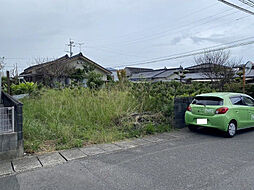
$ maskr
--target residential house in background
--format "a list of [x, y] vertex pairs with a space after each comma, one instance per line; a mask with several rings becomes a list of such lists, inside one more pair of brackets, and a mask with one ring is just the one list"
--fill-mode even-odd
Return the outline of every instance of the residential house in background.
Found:
[[[184, 82], [188, 82], [187, 83], [196, 81], [197, 82], [207, 82], [211, 81], [211, 79], [206, 75], [204, 73], [210, 70], [214, 65], [215, 64], [208, 63], [206, 64], [201, 64], [188, 67], [187, 67], [184, 69], [186, 74], [185, 73]], [[254, 68], [252, 68], [252, 70], [248, 73], [246, 73], [246, 82], [249, 83], [254, 83]], [[242, 65], [232, 68], [228, 67], [226, 68], [232, 69], [236, 70], [234, 71], [242, 72], [243, 66], [244, 65]], [[212, 79], [213, 80], [216, 81], [216, 80], [220, 80], [220, 78], [216, 78], [216, 76], [215, 75]], [[235, 74], [236, 75], [232, 77], [234, 78], [239, 78], [239, 75]], [[224, 67], [226, 67], [225, 65]]]
[[52, 81], [55, 81], [60, 82], [65, 84], [69, 84], [70, 82], [70, 75], [67, 71], [71, 69], [83, 69], [83, 65], [86, 64], [90, 65], [94, 67], [94, 71], [102, 75], [102, 80], [106, 82], [108, 78], [112, 73], [108, 70], [100, 65], [91, 60], [86, 57], [81, 53], [77, 54], [77, 55], [70, 57], [66, 55], [55, 60], [40, 64], [32, 66], [24, 70], [24, 72], [19, 75], [19, 76], [24, 78], [26, 81], [33, 82], [45, 82], [45, 72], [47, 72], [47, 74], [51, 73], [52, 77]]
[[196, 65], [184, 68], [185, 72], [184, 76], [185, 76], [183, 80], [184, 82], [189, 83], [196, 81], [197, 82], [207, 82], [211, 80], [205, 75], [204, 74], [205, 71], [209, 70], [212, 64], [208, 63], [210, 64], [204, 64]]
[[153, 70], [149, 71], [145, 71], [133, 74], [128, 79], [131, 81], [136, 82], [140, 82], [144, 81], [151, 82], [166, 81], [179, 80], [180, 78], [178, 74], [180, 72], [183, 70], [182, 67], [178, 67], [180, 68], [176, 68], [166, 69], [168, 68]]
[[[215, 76], [211, 78], [204, 74], [206, 72], [212, 69], [215, 65], [213, 64], [207, 63], [209, 64], [203, 64], [191, 66], [184, 69], [183, 68], [183, 67], [167, 69], [168, 68], [160, 69], [156, 69], [156, 70], [145, 68], [146, 69], [140, 68], [132, 68], [126, 67], [125, 69], [128, 73], [127, 77], [130, 81], [135, 82], [149, 82], [166, 81], [170, 81], [174, 80], [186, 83], [197, 82], [210, 82], [211, 80], [215, 81], [220, 79]], [[249, 83], [254, 83], [254, 68], [252, 68], [252, 70], [248, 73], [246, 73], [246, 82]], [[237, 69], [240, 71], [242, 70], [242, 66], [235, 68], [232, 69]], [[240, 76], [236, 75], [232, 78], [236, 78]]]
[[118, 78], [117, 71], [119, 70], [112, 68], [107, 68], [107, 70], [108, 70], [112, 73], [111, 76], [113, 80], [114, 81], [118, 81], [119, 79]]
[[250, 84], [254, 84], [254, 68], [252, 68], [252, 70], [248, 73], [246, 75], [246, 82]]
[[134, 74], [137, 74], [142, 72], [153, 71], [153, 69], [148, 68], [144, 68], [130, 67], [125, 67], [124, 69], [126, 73], [126, 77], [129, 78]]

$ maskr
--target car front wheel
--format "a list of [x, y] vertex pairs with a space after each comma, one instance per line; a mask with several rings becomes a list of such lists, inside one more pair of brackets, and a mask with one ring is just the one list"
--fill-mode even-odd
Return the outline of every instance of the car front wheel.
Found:
[[228, 126], [228, 129], [226, 133], [226, 136], [230, 138], [234, 137], [237, 131], [237, 127], [235, 122], [230, 122]]

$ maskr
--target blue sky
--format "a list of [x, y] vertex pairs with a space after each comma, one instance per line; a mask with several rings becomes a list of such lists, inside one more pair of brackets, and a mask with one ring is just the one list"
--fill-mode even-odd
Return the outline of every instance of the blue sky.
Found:
[[[218, 45], [245, 38], [254, 37], [254, 17], [238, 10], [229, 7], [215, 0], [94, 0], [45, 0], [41, 1], [37, 0], [0, 0], [1, 5], [0, 10], [0, 21], [1, 25], [0, 34], [0, 57], [5, 57], [6, 69], [11, 69], [16, 62], [20, 71], [36, 62], [34, 60], [39, 58], [42, 60], [56, 58], [66, 54], [68, 40], [71, 38], [77, 43], [85, 43], [82, 47], [82, 51], [84, 55], [105, 67], [121, 67], [129, 65], [152, 68], [175, 67], [181, 65], [185, 67], [194, 64], [193, 57], [139, 65], [132, 64], [139, 63], [159, 57], [167, 56]], [[233, 58], [242, 58], [244, 62], [250, 60], [254, 61], [254, 45], [250, 45], [230, 50]], [[231, 2], [254, 11], [254, 8], [249, 7], [236, 0], [228, 0]], [[74, 53], [79, 53], [78, 44], [74, 49]]]

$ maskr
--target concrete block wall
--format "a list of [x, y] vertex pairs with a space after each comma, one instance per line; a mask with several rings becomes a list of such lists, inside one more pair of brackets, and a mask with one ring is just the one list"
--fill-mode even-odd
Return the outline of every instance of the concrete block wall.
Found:
[[184, 128], [185, 126], [185, 121], [184, 116], [185, 118], [185, 112], [190, 103], [192, 102], [193, 98], [194, 97], [183, 97], [181, 98], [175, 98], [174, 101], [174, 127], [177, 128]]
[[0, 134], [0, 160], [13, 158], [23, 156], [24, 151], [23, 140], [23, 104], [8, 94], [4, 93], [2, 93], [2, 102], [5, 108], [6, 107], [14, 107], [14, 132], [12, 133]]

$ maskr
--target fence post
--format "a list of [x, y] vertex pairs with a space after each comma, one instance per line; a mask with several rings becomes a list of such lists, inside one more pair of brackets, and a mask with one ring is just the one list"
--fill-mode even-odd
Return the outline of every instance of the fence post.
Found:
[[10, 93], [10, 76], [9, 71], [6, 71], [7, 77], [7, 91], [9, 95]]
[[13, 105], [12, 110], [12, 132], [16, 131], [15, 130], [14, 127], [15, 123], [14, 119], [16, 118], [14, 117], [15, 111], [15, 107]]

